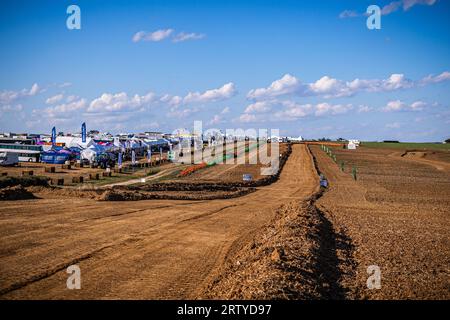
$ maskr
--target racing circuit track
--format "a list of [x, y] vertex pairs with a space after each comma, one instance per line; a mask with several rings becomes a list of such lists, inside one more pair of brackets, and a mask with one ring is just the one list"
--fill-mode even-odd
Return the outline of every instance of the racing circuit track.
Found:
[[[152, 200], [129, 202], [110, 202], [79, 198], [58, 198], [47, 195], [40, 199], [17, 201], [3, 201], [0, 210], [0, 294], [2, 299], [28, 298], [33, 299], [167, 299], [194, 298], [214, 277], [228, 255], [239, 248], [255, 231], [273, 218], [277, 208], [288, 201], [305, 199], [318, 190], [318, 177], [306, 145], [294, 145], [292, 152], [277, 182], [259, 189], [255, 192], [239, 198], [219, 200], [197, 201]], [[66, 288], [66, 267], [77, 263], [81, 269], [81, 290], [70, 290]]]

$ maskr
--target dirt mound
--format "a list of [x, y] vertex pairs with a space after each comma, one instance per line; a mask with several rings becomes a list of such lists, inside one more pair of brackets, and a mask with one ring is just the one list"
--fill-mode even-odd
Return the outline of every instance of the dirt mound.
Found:
[[48, 186], [48, 181], [49, 179], [47, 177], [35, 176], [17, 177], [9, 176], [7, 177], [0, 177], [0, 188], [2, 188], [20, 185], [24, 187], [33, 186]]
[[173, 191], [167, 190], [146, 192], [148, 191], [112, 189], [104, 191], [100, 196], [95, 199], [105, 201], [133, 201], [157, 199], [174, 200], [202, 200], [225, 199], [239, 197], [250, 193], [257, 190], [254, 188], [235, 188], [231, 190], [195, 190]]
[[33, 194], [27, 190], [21, 185], [15, 185], [17, 186], [8, 187], [0, 189], [0, 200], [19, 200], [32, 199], [36, 198]]
[[215, 299], [341, 299], [345, 297], [345, 291], [340, 284], [342, 270], [352, 270], [341, 266], [352, 262], [351, 258], [345, 261], [337, 256], [342, 256], [341, 251], [346, 251], [346, 258], [350, 257], [352, 248], [350, 241], [344, 234], [336, 232], [324, 214], [315, 207], [315, 199], [321, 195], [321, 191], [311, 199], [301, 202], [291, 202], [279, 208], [274, 219], [254, 236], [253, 240], [229, 258], [226, 265], [218, 277], [206, 287], [200, 296]]
[[400, 156], [407, 158], [423, 158], [427, 157], [428, 153], [427, 152], [419, 151], [406, 151]]
[[40, 196], [49, 197], [74, 197], [83, 198], [96, 199], [105, 191], [97, 188], [87, 188], [83, 187], [79, 188], [65, 188], [50, 186], [42, 187], [44, 186], [33, 186], [27, 188], [28, 191]]

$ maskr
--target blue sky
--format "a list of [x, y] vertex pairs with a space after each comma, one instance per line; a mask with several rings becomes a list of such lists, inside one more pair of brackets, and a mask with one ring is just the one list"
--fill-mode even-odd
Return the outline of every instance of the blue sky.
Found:
[[[0, 5], [0, 69], [0, 131], [31, 132], [49, 132], [54, 125], [61, 131], [79, 131], [80, 124], [85, 120], [89, 129], [98, 129], [115, 133], [154, 130], [169, 132], [181, 127], [192, 128], [194, 120], [203, 120], [203, 128], [278, 128], [282, 134], [312, 138], [331, 137], [359, 138], [365, 140], [398, 139], [405, 141], [439, 141], [450, 137], [450, 41], [450, 2], [442, 0], [351, 1], [98, 1], [2, 1]], [[371, 3], [382, 7], [381, 30], [369, 30], [366, 26], [365, 10]], [[81, 30], [69, 30], [66, 26], [67, 6], [77, 4], [81, 10]]]

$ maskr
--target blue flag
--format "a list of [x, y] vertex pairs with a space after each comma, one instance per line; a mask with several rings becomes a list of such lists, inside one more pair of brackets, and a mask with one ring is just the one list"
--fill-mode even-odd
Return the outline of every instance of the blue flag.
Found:
[[54, 127], [53, 126], [52, 131], [51, 140], [53, 146], [56, 142], [56, 128]]
[[122, 165], [122, 152], [119, 152], [118, 157], [118, 165], [120, 169]]
[[149, 147], [148, 150], [147, 154], [148, 160], [148, 162], [151, 162], [152, 152], [151, 151], [151, 147]]
[[83, 123], [81, 129], [82, 138], [82, 142], [85, 143], [86, 141], [86, 125], [87, 124]]

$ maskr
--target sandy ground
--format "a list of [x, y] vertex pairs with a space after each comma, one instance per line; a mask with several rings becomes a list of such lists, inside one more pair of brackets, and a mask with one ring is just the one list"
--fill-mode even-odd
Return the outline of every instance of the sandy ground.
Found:
[[[203, 201], [178, 201], [158, 200], [131, 202], [99, 202], [94, 200], [77, 198], [63, 199], [47, 195], [41, 199], [14, 201], [3, 201], [0, 210], [0, 292], [2, 299], [30, 298], [35, 299], [71, 299], [75, 298], [90, 299], [176, 299], [197, 297], [203, 287], [212, 281], [227, 257], [249, 239], [253, 232], [272, 219], [280, 206], [288, 201], [305, 199], [317, 190], [318, 182], [310, 156], [304, 145], [295, 145], [278, 181], [246, 196], [234, 199]], [[66, 285], [66, 267], [76, 263], [81, 267], [82, 290], [67, 290]]]
[[[344, 173], [319, 147], [312, 147], [313, 153], [316, 156], [319, 168], [329, 180], [330, 188], [316, 204], [323, 211], [336, 229], [342, 229], [351, 240], [354, 250], [352, 256], [357, 265], [354, 275], [342, 277], [341, 285], [347, 289], [346, 298], [395, 299], [450, 299], [450, 172], [445, 170], [447, 164], [443, 158], [435, 158], [430, 162], [423, 158], [423, 154], [402, 156], [389, 150], [362, 148], [355, 150], [335, 150], [338, 162], [345, 161]], [[368, 290], [365, 284], [369, 275], [366, 269], [371, 265], [379, 266], [381, 273], [381, 289]], [[357, 181], [353, 180], [350, 174], [352, 165], [357, 168]]]

